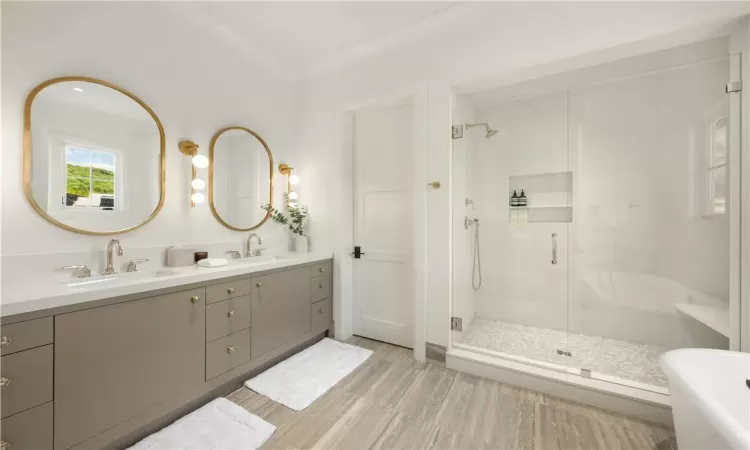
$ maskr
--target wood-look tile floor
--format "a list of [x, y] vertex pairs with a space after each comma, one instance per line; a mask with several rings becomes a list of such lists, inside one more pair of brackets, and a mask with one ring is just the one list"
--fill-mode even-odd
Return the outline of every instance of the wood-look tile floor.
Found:
[[527, 449], [532, 450], [575, 449], [614, 449], [661, 450], [676, 449], [673, 430], [555, 397], [450, 370], [436, 363], [419, 363], [413, 359], [411, 350], [354, 336], [346, 342], [375, 351], [372, 357], [304, 411], [296, 412], [243, 387], [228, 395], [229, 399], [276, 426], [276, 432], [262, 449]]

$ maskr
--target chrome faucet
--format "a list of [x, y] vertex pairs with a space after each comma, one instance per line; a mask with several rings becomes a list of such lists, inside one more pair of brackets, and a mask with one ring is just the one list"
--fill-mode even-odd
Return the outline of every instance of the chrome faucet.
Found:
[[266, 249], [261, 248], [253, 249], [251, 248], [251, 244], [253, 237], [257, 238], [258, 245], [262, 245], [262, 239], [257, 234], [253, 233], [248, 236], [246, 243], [246, 252], [245, 257], [253, 257], [262, 256], [262, 251]]
[[116, 247], [118, 256], [123, 256], [123, 251], [120, 243], [118, 239], [113, 239], [109, 241], [107, 247], [107, 251], [106, 268], [104, 272], [105, 275], [110, 275], [115, 273], [113, 262], [114, 258], [113, 253], [114, 248]]

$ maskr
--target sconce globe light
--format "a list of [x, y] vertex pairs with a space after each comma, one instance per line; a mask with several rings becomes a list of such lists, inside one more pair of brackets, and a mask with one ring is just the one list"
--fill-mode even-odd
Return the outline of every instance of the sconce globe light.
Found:
[[205, 199], [204, 195], [196, 192], [196, 190], [205, 188], [205, 182], [202, 180], [197, 178], [197, 170], [198, 168], [202, 169], [208, 167], [209, 161], [207, 157], [198, 154], [198, 145], [191, 141], [187, 140], [178, 142], [178, 148], [183, 155], [191, 157], [191, 187], [190, 206], [193, 207], [198, 203], [202, 203]]
[[196, 204], [202, 203], [205, 201], [205, 197], [203, 193], [196, 192], [191, 195], [191, 201]]
[[207, 168], [209, 164], [209, 161], [207, 157], [203, 155], [195, 155], [192, 159], [192, 163], [195, 167], [200, 169]]
[[299, 184], [300, 180], [299, 176], [295, 174], [293, 174], [289, 176], [289, 182], [291, 185], [295, 185]]

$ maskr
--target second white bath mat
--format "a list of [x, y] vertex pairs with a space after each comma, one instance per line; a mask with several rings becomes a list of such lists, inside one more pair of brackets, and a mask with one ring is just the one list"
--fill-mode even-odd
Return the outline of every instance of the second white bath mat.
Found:
[[359, 366], [372, 355], [372, 351], [326, 338], [321, 341], [273, 367], [252, 379], [245, 382], [245, 386], [260, 394], [297, 411], [303, 410]]
[[147, 437], [136, 444], [129, 450], [183, 450], [187, 449], [216, 450], [256, 450], [267, 441], [276, 430], [274, 426], [225, 398], [218, 398], [178, 420], [169, 426]]

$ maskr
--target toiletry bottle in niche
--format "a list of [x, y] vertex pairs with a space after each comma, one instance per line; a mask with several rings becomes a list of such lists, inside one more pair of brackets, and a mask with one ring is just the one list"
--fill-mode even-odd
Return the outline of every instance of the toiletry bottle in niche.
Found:
[[514, 190], [511, 198], [510, 199], [510, 205], [511, 207], [515, 207], [519, 206], [519, 198], [517, 194], [516, 190]]
[[526, 207], [528, 204], [528, 199], [525, 194], [524, 190], [522, 189], [520, 196], [518, 198], [518, 206], [522, 207]]

